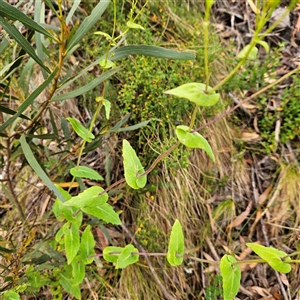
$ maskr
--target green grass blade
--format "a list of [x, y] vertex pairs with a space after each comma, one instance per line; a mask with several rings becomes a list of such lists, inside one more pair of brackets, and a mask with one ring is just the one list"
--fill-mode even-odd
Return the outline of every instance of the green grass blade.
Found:
[[167, 49], [166, 49], [162, 47], [147, 45], [131, 45], [129, 46], [124, 46], [110, 53], [109, 59], [113, 61], [119, 59], [127, 57], [130, 55], [135, 55], [139, 54], [142, 55], [168, 59], [185, 60], [194, 60], [195, 58], [195, 54], [188, 52], [180, 52], [175, 50]]
[[53, 79], [55, 75], [57, 72], [57, 67], [53, 72], [33, 93], [21, 104], [17, 113], [0, 126], [0, 132], [2, 132], [8, 126], [14, 122], [14, 120], [18, 118], [33, 102], [36, 98], [47, 86]]
[[12, 25], [5, 20], [1, 15], [0, 18], [0, 24], [3, 28], [26, 52], [27, 53], [43, 68], [50, 74], [50, 70], [44, 65], [42, 61], [36, 54], [34, 49], [30, 44], [17, 29], [14, 25]]
[[28, 17], [18, 9], [2, 0], [0, 0], [0, 15], [14, 21], [19, 21], [25, 26], [33, 30], [41, 33], [51, 38], [55, 39], [55, 37], [45, 30], [45, 29]]
[[76, 32], [68, 43], [67, 52], [75, 46], [86, 34], [98, 21], [101, 16], [109, 4], [111, 0], [101, 0], [96, 6], [88, 17], [84, 19], [84, 20], [77, 30]]
[[43, 181], [51, 191], [53, 191], [56, 196], [63, 202], [65, 202], [66, 201], [62, 195], [56, 187], [52, 182], [48, 176], [44, 171], [34, 156], [29, 145], [26, 140], [25, 135], [23, 134], [20, 139], [21, 149], [22, 147], [23, 152], [28, 163], [31, 167], [36, 173]]
[[67, 18], [66, 19], [66, 24], [68, 25], [70, 21], [72, 18], [72, 17], [76, 11], [81, 1], [82, 0], [74, 0], [74, 2], [70, 11], [68, 14]]
[[56, 96], [51, 100], [53, 101], [59, 101], [76, 97], [85, 93], [89, 91], [99, 85], [99, 84], [107, 79], [113, 75], [121, 69], [119, 67], [110, 70], [104, 73], [100, 76], [94, 79], [90, 82], [84, 86], [78, 89], [71, 92]]

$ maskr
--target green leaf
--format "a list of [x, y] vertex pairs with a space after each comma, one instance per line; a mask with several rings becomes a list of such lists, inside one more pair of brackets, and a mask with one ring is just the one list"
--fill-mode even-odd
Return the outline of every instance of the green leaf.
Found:
[[96, 137], [92, 134], [94, 133], [89, 132], [89, 130], [84, 127], [77, 119], [69, 117], [70, 118], [66, 118], [70, 123], [73, 129], [76, 133], [79, 136], [84, 140], [88, 142], [90, 142]]
[[180, 125], [176, 127], [176, 134], [180, 142], [186, 146], [192, 148], [199, 148], [204, 150], [215, 163], [215, 158], [212, 150], [211, 147], [207, 141], [202, 135], [197, 132], [189, 132], [189, 127], [184, 125]]
[[123, 249], [118, 257], [116, 264], [116, 269], [122, 269], [128, 266], [128, 265], [136, 263], [139, 259], [139, 255], [137, 254], [131, 254], [134, 252], [138, 252], [138, 248], [137, 250], [133, 245], [129, 244]]
[[26, 141], [25, 135], [23, 134], [20, 139], [20, 142], [22, 150], [27, 161], [30, 166], [35, 172], [44, 182], [50, 190], [52, 190], [57, 197], [63, 202], [65, 202], [66, 201], [60, 192], [57, 188], [52, 182], [48, 176], [44, 171], [34, 156], [27, 142]]
[[138, 177], [139, 175], [144, 173], [145, 172], [139, 159], [137, 156], [135, 151], [131, 146], [128, 141], [124, 139], [123, 141], [123, 145], [122, 150], [124, 161], [123, 160], [124, 168], [124, 176], [125, 174], [126, 183], [131, 187], [135, 189], [139, 189], [144, 187], [146, 184], [147, 180], [147, 176], [145, 175], [141, 177]]
[[126, 23], [127, 27], [134, 29], [140, 29], [145, 30], [145, 28], [140, 25], [135, 23], [131, 21], [129, 21]]
[[84, 279], [85, 275], [85, 265], [82, 261], [80, 257], [77, 257], [79, 258], [73, 260], [72, 265], [72, 273], [74, 281], [73, 280], [74, 284], [80, 285]]
[[95, 251], [94, 248], [96, 244], [93, 234], [92, 234], [90, 225], [88, 225], [82, 234], [80, 248], [80, 255], [81, 259], [84, 264], [91, 264], [94, 260]]
[[145, 126], [151, 121], [154, 119], [150, 119], [134, 125], [121, 128], [119, 128], [119, 123], [118, 123], [112, 128], [107, 131], [108, 133], [117, 132], [123, 132], [136, 130]]
[[241, 274], [241, 270], [239, 265], [235, 264], [236, 260], [233, 256], [229, 255], [224, 255], [221, 260], [220, 263], [220, 271], [222, 276], [223, 286], [223, 294], [224, 300], [234, 300], [234, 299], [238, 292], [240, 286]]
[[19, 300], [20, 298], [19, 294], [13, 291], [14, 290], [11, 290], [4, 292], [2, 296], [4, 297], [1, 299], [6, 300]]
[[34, 49], [30, 44], [24, 37], [17, 29], [14, 25], [9, 24], [0, 14], [0, 24], [3, 28], [26, 52], [27, 53], [45, 70], [49, 73], [51, 73], [49, 69], [49, 68], [44, 65], [42, 60], [37, 56]]
[[103, 220], [108, 223], [110, 223], [116, 225], [120, 225], [122, 224], [120, 220], [119, 215], [113, 210], [112, 206], [106, 203], [105, 204], [93, 207], [88, 207], [82, 208], [82, 211], [87, 214], [97, 217], [99, 220]]
[[100, 31], [98, 31], [94, 32], [95, 35], [99, 35], [103, 36], [109, 41], [113, 40], [112, 39], [112, 37], [108, 34], [104, 32]]
[[[103, 253], [103, 257], [106, 261], [114, 263], [117, 263], [117, 261], [121, 252], [124, 250], [124, 247], [121, 247], [109, 246], [105, 248], [104, 247]], [[111, 254], [112, 253], [114, 254]]]
[[[258, 48], [254, 46], [251, 50], [249, 54], [248, 55], [247, 59], [251, 60], [255, 60], [257, 57], [258, 52]], [[250, 45], [246, 45], [240, 52], [237, 56], [237, 58], [241, 59], [245, 58], [250, 48]]]
[[[180, 222], [176, 219], [172, 227], [169, 244], [168, 246], [167, 259], [170, 264], [170, 265], [175, 266], [181, 265], [183, 261], [184, 247], [184, 237], [182, 229]], [[181, 255], [182, 256], [177, 256], [177, 255]]]
[[104, 98], [103, 103], [105, 109], [106, 119], [109, 120], [111, 108], [111, 104], [110, 101], [109, 101], [105, 99]]
[[56, 96], [51, 100], [53, 101], [58, 101], [74, 98], [87, 92], [98, 86], [99, 86], [99, 84], [107, 79], [116, 73], [120, 70], [120, 67], [118, 67], [107, 71], [84, 86], [80, 88], [67, 93], [64, 93], [60, 95]]
[[0, 132], [1, 132], [16, 120], [36, 99], [40, 93], [44, 90], [53, 79], [57, 72], [57, 68], [56, 68], [47, 79], [21, 104], [19, 108], [17, 113], [12, 117], [10, 118], [0, 126]]
[[19, 21], [25, 26], [31, 29], [47, 36], [53, 39], [57, 39], [55, 37], [45, 30], [45, 29], [28, 17], [18, 9], [2, 0], [0, 2], [0, 15], [14, 21]]
[[[0, 111], [6, 113], [6, 114], [15, 115], [17, 112], [8, 108], [5, 106], [0, 105]], [[20, 117], [21, 118], [29, 120], [31, 119], [29, 118], [25, 115], [21, 114]]]
[[186, 52], [180, 52], [175, 50], [167, 49], [161, 47], [146, 45], [132, 45], [128, 46], [124, 46], [117, 49], [111, 52], [110, 51], [109, 58], [111, 61], [116, 60], [124, 58], [129, 56], [130, 55], [141, 55], [167, 59], [186, 60], [193, 60], [195, 59], [195, 55], [194, 53]]
[[258, 42], [257, 40], [257, 43], [264, 47], [265, 50], [268, 54], [270, 50], [269, 44], [267, 42], [259, 40]]
[[66, 223], [69, 225], [64, 228], [64, 240], [66, 255], [68, 264], [71, 264], [74, 259], [76, 256], [79, 250], [80, 245], [79, 226], [78, 226], [74, 223]]
[[192, 102], [200, 106], [205, 106], [203, 107], [211, 106], [215, 105], [219, 100], [220, 96], [219, 94], [214, 92], [210, 93], [209, 93], [212, 89], [212, 88], [208, 86], [207, 89], [207, 93], [206, 90], [206, 85], [201, 83], [187, 83], [170, 90], [163, 92], [167, 94], [168, 94], [187, 99]]
[[93, 180], [104, 180], [104, 179], [99, 173], [92, 169], [88, 167], [84, 166], [79, 166], [72, 168], [70, 171], [71, 175], [75, 177], [86, 178]]
[[[288, 258], [286, 253], [282, 251], [272, 247], [267, 247], [254, 243], [247, 243], [246, 245], [260, 257], [264, 260], [275, 270], [279, 272], [285, 273], [289, 273], [291, 271], [291, 267], [290, 263], [287, 263], [292, 260], [289, 256]], [[284, 260], [282, 259], [285, 258]]]
[[78, 208], [88, 208], [86, 207], [92, 208], [102, 205], [107, 202], [108, 198], [108, 194], [106, 193], [105, 193], [100, 196], [98, 195], [104, 191], [103, 187], [97, 186], [93, 186], [89, 188], [80, 193], [76, 196], [74, 196], [69, 200], [63, 203], [64, 206], [70, 206]]
[[71, 9], [68, 14], [67, 18], [66, 19], [66, 24], [68, 25], [77, 9], [80, 4], [81, 0], [74, 0], [74, 2]]
[[68, 293], [72, 295], [77, 299], [81, 299], [81, 294], [80, 287], [79, 285], [75, 283], [73, 279], [65, 276], [63, 274], [59, 274], [60, 277], [59, 282], [66, 291]]
[[102, 68], [106, 69], [115, 68], [116, 65], [112, 61], [107, 59], [104, 59], [100, 61], [99, 64]]
[[110, 2], [110, 0], [100, 0], [100, 1], [95, 7], [89, 16], [85, 18], [79, 27], [76, 32], [68, 42], [67, 51], [67, 52], [80, 41], [85, 37], [87, 33], [98, 21], [103, 13], [106, 9]]

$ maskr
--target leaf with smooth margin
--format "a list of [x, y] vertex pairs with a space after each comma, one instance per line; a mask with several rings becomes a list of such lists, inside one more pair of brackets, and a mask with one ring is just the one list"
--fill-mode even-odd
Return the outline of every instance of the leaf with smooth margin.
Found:
[[80, 252], [80, 256], [83, 263], [87, 265], [87, 264], [91, 264], [94, 260], [95, 251], [94, 248], [96, 244], [93, 234], [91, 230], [91, 226], [89, 225], [88, 225], [82, 234], [79, 252]]
[[80, 247], [80, 242], [79, 227], [77, 224], [73, 223], [69, 223], [64, 229], [64, 242], [66, 255], [68, 264], [71, 264], [78, 252]]
[[74, 196], [69, 200], [63, 203], [64, 206], [70, 206], [78, 208], [93, 208], [93, 207], [102, 205], [107, 202], [108, 199], [108, 195], [109, 194], [105, 193], [100, 196], [98, 195], [105, 190], [102, 187], [98, 186], [93, 186], [89, 188], [88, 188], [76, 196]]
[[75, 280], [67, 276], [63, 276], [65, 275], [61, 273], [62, 274], [59, 274], [60, 277], [59, 282], [67, 293], [72, 295], [73, 296], [77, 299], [81, 299], [81, 293], [80, 286], [73, 281]]
[[124, 247], [108, 246], [104, 248], [103, 253], [103, 257], [106, 261], [114, 263], [116, 263], [120, 254], [124, 249]]
[[135, 150], [133, 149], [128, 141], [124, 139], [123, 142], [122, 152], [123, 156], [124, 173], [126, 182], [129, 186], [135, 189], [139, 189], [144, 187], [145, 186], [147, 181], [147, 177], [146, 175], [139, 177], [137, 177], [145, 172], [145, 171], [139, 159], [136, 154]]
[[124, 249], [123, 249], [118, 257], [116, 264], [116, 269], [123, 269], [129, 265], [132, 264], [136, 263], [139, 259], [139, 255], [137, 254], [131, 254], [134, 252], [138, 252], [138, 249], [133, 246], [134, 245], [129, 244], [127, 245], [126, 245]]
[[125, 115], [124, 118], [123, 118], [119, 121], [118, 122], [114, 127], [108, 130], [108, 132], [118, 132], [119, 129], [125, 124], [126, 124], [129, 119], [131, 114], [129, 113]]
[[75, 167], [70, 169], [70, 174], [75, 177], [86, 178], [93, 180], [104, 180], [104, 178], [96, 171], [91, 168], [84, 166], [77, 166]]
[[25, 157], [29, 165], [42, 180], [50, 190], [54, 192], [54, 194], [63, 202], [67, 201], [65, 199], [54, 184], [52, 182], [48, 176], [44, 171], [34, 156], [27, 142], [24, 134], [22, 134], [22, 135], [19, 141], [20, 141], [21, 147]]
[[138, 24], [131, 21], [129, 21], [126, 23], [127, 27], [128, 27], [132, 29], [140, 29], [145, 30], [145, 28]]
[[[145, 126], [151, 121], [155, 119], [150, 119], [134, 125], [121, 128], [117, 128], [118, 127], [117, 126], [115, 126], [111, 129], [108, 130], [107, 133], [118, 132], [123, 132], [136, 130]], [[116, 127], [116, 129], [114, 129], [115, 127]]]
[[241, 270], [239, 265], [233, 263], [237, 262], [235, 258], [233, 256], [229, 255], [224, 255], [221, 260], [220, 263], [220, 271], [222, 276], [223, 290], [223, 294], [224, 300], [234, 300], [234, 299], [238, 292], [240, 286], [241, 274]]
[[42, 60], [37, 56], [34, 49], [30, 44], [24, 37], [17, 29], [14, 25], [12, 25], [5, 20], [1, 15], [0, 18], [0, 24], [3, 28], [28, 54], [31, 57], [45, 70], [49, 73], [51, 73], [50, 72], [49, 68], [44, 65]]
[[57, 39], [55, 37], [47, 31], [41, 26], [37, 23], [25, 15], [25, 14], [15, 7], [9, 4], [2, 0], [0, 0], [0, 15], [14, 21], [19, 21], [25, 26], [31, 29], [47, 36], [53, 39]]
[[68, 42], [67, 48], [67, 52], [81, 40], [86, 34], [98, 21], [103, 13], [106, 9], [110, 2], [110, 0], [100, 0], [100, 1], [95, 7], [92, 11], [90, 15], [84, 19], [80, 26], [78, 28], [76, 32], [73, 36]]
[[220, 96], [219, 94], [214, 92], [210, 93], [209, 93], [212, 89], [212, 88], [208, 86], [207, 89], [207, 93], [206, 90], [206, 85], [201, 83], [195, 83], [194, 82], [190, 83], [184, 84], [175, 88], [164, 92], [164, 93], [172, 95], [179, 97], [184, 98], [200, 106], [202, 106], [206, 107], [215, 105], [219, 100]]
[[87, 142], [91, 142], [95, 137], [93, 133], [92, 133], [80, 123], [77, 119], [69, 117], [70, 118], [66, 118], [70, 123], [73, 129], [79, 137], [80, 137]]
[[127, 57], [130, 55], [141, 55], [167, 59], [186, 60], [193, 60], [195, 59], [195, 55], [194, 53], [186, 52], [180, 52], [175, 50], [167, 49], [162, 47], [147, 45], [132, 45], [128, 46], [124, 46], [110, 52], [108, 58], [113, 61]]
[[[11, 115], [15, 115], [17, 112], [8, 108], [4, 106], [0, 105], [0, 112], [1, 112]], [[21, 118], [29, 120], [31, 119], [29, 118], [25, 115], [21, 114], [20, 117]]]
[[[286, 253], [282, 251], [272, 247], [267, 247], [254, 243], [247, 243], [246, 245], [260, 257], [264, 260], [275, 270], [279, 272], [285, 273], [289, 273], [291, 271], [291, 267], [290, 263], [287, 263], [292, 260], [289, 256], [288, 258]], [[282, 259], [285, 258], [285, 260]]]
[[84, 279], [85, 275], [85, 264], [82, 262], [81, 257], [77, 257], [77, 259], [74, 259], [72, 262], [72, 273], [74, 281], [74, 284], [80, 285]]
[[104, 98], [103, 103], [105, 110], [106, 119], [109, 120], [110, 116], [111, 108], [111, 102], [105, 99]]
[[20, 295], [14, 291], [12, 290], [7, 290], [9, 291], [5, 291], [2, 296], [3, 298], [3, 300], [18, 300], [20, 299]]
[[1, 55], [10, 44], [7, 38], [6, 37], [2, 37], [2, 40], [0, 44], [0, 53]]
[[120, 70], [120, 67], [118, 67], [109, 70], [102, 74], [98, 77], [94, 79], [84, 86], [78, 89], [74, 90], [70, 92], [55, 96], [51, 101], [59, 101], [67, 99], [74, 98], [87, 92], [98, 86], [99, 84], [107, 79], [116, 73]]
[[246, 45], [238, 54], [237, 57], [238, 59], [242, 59], [245, 58], [247, 53], [248, 53], [247, 59], [252, 60], [256, 60], [258, 52], [258, 48], [254, 46], [252, 48], [250, 52], [249, 53], [250, 45]]
[[106, 223], [110, 223], [116, 225], [120, 225], [122, 224], [118, 214], [113, 210], [112, 206], [107, 203], [105, 203], [105, 204], [93, 207], [87, 207], [80, 209], [85, 213], [96, 217], [100, 220], [104, 220]]
[[66, 25], [68, 25], [77, 9], [81, 2], [81, 0], [74, 0], [74, 2], [71, 8], [71, 9], [68, 14], [66, 20]]
[[189, 127], [184, 125], [180, 125], [176, 127], [176, 134], [178, 138], [179, 141], [186, 146], [192, 148], [199, 148], [204, 150], [215, 163], [215, 158], [211, 147], [207, 141], [202, 135], [197, 132], [189, 132]]
[[[182, 229], [180, 222], [176, 219], [172, 227], [172, 229], [169, 242], [167, 255], [167, 259], [170, 264], [170, 265], [175, 266], [181, 265], [183, 261], [184, 249], [184, 237]], [[182, 256], [177, 256], [177, 255], [181, 255]]]
[[0, 132], [1, 132], [8, 126], [14, 122], [14, 120], [18, 118], [34, 101], [37, 97], [47, 86], [53, 79], [57, 71], [57, 67], [42, 84], [35, 90], [32, 93], [20, 106], [17, 113], [12, 117], [5, 122], [5, 123], [0, 126]]

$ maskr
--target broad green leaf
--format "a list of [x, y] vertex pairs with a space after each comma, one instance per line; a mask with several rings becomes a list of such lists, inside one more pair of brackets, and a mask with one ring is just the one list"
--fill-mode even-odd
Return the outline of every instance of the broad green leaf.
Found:
[[129, 56], [130, 55], [139, 55], [150, 56], [160, 58], [170, 59], [183, 60], [193, 60], [195, 59], [195, 55], [194, 53], [186, 52], [181, 52], [174, 50], [162, 48], [162, 47], [146, 45], [132, 45], [128, 46], [124, 46], [117, 49], [111, 52], [110, 51], [109, 58], [111, 61], [116, 60], [124, 58]]
[[147, 176], [145, 175], [141, 177], [138, 177], [139, 175], [144, 173], [145, 172], [138, 157], [137, 156], [135, 151], [131, 146], [128, 141], [124, 139], [123, 141], [123, 145], [122, 150], [124, 161], [123, 160], [124, 170], [124, 176], [125, 174], [126, 183], [131, 187], [135, 189], [139, 189], [144, 187], [146, 184], [147, 180]]
[[89, 132], [89, 130], [84, 127], [77, 119], [69, 117], [70, 118], [66, 118], [70, 123], [73, 129], [76, 133], [79, 136], [84, 140], [88, 142], [91, 142], [95, 137], [93, 133]]
[[104, 59], [100, 61], [99, 64], [102, 68], [106, 69], [115, 68], [116, 65], [112, 61], [107, 59]]
[[134, 29], [140, 29], [145, 30], [145, 28], [140, 25], [135, 23], [131, 21], [129, 21], [126, 23], [127, 27]]
[[215, 158], [212, 150], [209, 144], [205, 138], [197, 132], [189, 132], [189, 127], [184, 125], [180, 125], [176, 127], [176, 134], [180, 142], [186, 146], [192, 148], [199, 148], [204, 150], [215, 163]]
[[116, 264], [116, 269], [122, 269], [128, 266], [128, 265], [136, 263], [139, 259], [139, 255], [137, 254], [131, 254], [134, 252], [138, 252], [138, 248], [137, 250], [133, 245], [129, 244], [123, 249], [118, 257]]
[[63, 275], [64, 274], [59, 274], [60, 277], [59, 282], [66, 291], [68, 293], [72, 295], [77, 299], [81, 299], [81, 294], [80, 287], [79, 285], [75, 283], [73, 279]]
[[[257, 57], [258, 52], [258, 48], [254, 46], [251, 50], [249, 54], [248, 55], [247, 59], [251, 60], [255, 60]], [[248, 52], [249, 52], [250, 46], [251, 45], [246, 45], [240, 52], [237, 56], [237, 58], [241, 59], [245, 58]]]
[[57, 197], [51, 211], [55, 212], [54, 213], [58, 221], [62, 222], [66, 220], [71, 222], [74, 221], [73, 212], [71, 208], [64, 206], [62, 202]]
[[17, 113], [14, 116], [10, 118], [0, 126], [0, 132], [1, 132], [16, 120], [36, 99], [41, 92], [50, 84], [57, 72], [57, 67], [42, 84], [25, 100], [20, 106]]
[[22, 134], [22, 135], [19, 141], [20, 141], [21, 147], [25, 157], [27, 161], [30, 166], [35, 172], [43, 181], [51, 191], [53, 191], [56, 196], [63, 202], [65, 202], [66, 201], [61, 193], [53, 183], [45, 172], [39, 164], [31, 150], [27, 142], [24, 134]]
[[74, 196], [69, 200], [63, 203], [64, 206], [70, 206], [78, 208], [93, 208], [93, 207], [102, 205], [107, 202], [108, 198], [108, 194], [106, 193], [103, 194], [99, 196], [99, 194], [103, 192], [104, 190], [102, 187], [98, 186], [93, 186], [89, 188], [80, 193], [76, 196]]
[[82, 234], [80, 246], [80, 255], [81, 259], [84, 264], [91, 264], [94, 260], [95, 251], [94, 248], [96, 244], [93, 234], [92, 234], [90, 225], [88, 225]]
[[[284, 273], [288, 273], [291, 271], [291, 267], [290, 263], [287, 263], [292, 260], [289, 256], [288, 258], [286, 253], [282, 251], [272, 247], [267, 247], [254, 243], [247, 243], [246, 245], [260, 257], [264, 260], [275, 270]], [[282, 259], [285, 258], [285, 260]]]
[[89, 16], [85, 18], [79, 27], [76, 32], [68, 42], [67, 51], [67, 52], [81, 40], [85, 37], [87, 33], [99, 20], [101, 16], [106, 9], [110, 2], [110, 0], [100, 0], [100, 1], [95, 7]]
[[53, 101], [58, 101], [74, 98], [87, 92], [98, 86], [99, 86], [99, 84], [107, 79], [116, 73], [120, 70], [120, 67], [118, 67], [107, 71], [84, 86], [80, 88], [67, 93], [62, 94], [54, 97], [52, 100]]
[[[167, 259], [170, 264], [170, 265], [175, 266], [181, 265], [183, 261], [184, 247], [184, 237], [182, 229], [180, 222], [176, 219], [172, 227], [169, 244], [168, 246]], [[181, 256], [176, 256], [179, 255]]]
[[19, 300], [20, 298], [19, 294], [13, 291], [14, 290], [10, 290], [5, 292], [4, 292], [2, 296], [3, 298], [1, 299], [6, 300]]
[[103, 220], [108, 223], [110, 223], [116, 225], [121, 225], [121, 222], [118, 214], [113, 210], [112, 206], [107, 203], [105, 203], [105, 204], [93, 207], [87, 207], [80, 209], [85, 213], [96, 217], [100, 220]]
[[207, 93], [206, 90], [206, 85], [201, 83], [192, 83], [194, 82], [190, 83], [184, 84], [175, 88], [164, 92], [164, 93], [168, 94], [187, 99], [192, 102], [200, 106], [204, 106], [205, 107], [214, 105], [219, 101], [220, 95], [214, 92], [210, 93], [209, 93], [212, 89], [211, 87], [207, 87]]
[[77, 258], [73, 260], [72, 265], [72, 273], [74, 280], [74, 284], [76, 284], [80, 285], [84, 279], [85, 275], [85, 264], [82, 262], [81, 257], [77, 257]]
[[239, 265], [235, 264], [236, 260], [233, 256], [229, 255], [224, 255], [221, 260], [220, 263], [220, 271], [222, 276], [223, 288], [223, 294], [224, 300], [234, 300], [234, 299], [238, 292], [240, 286], [241, 274], [241, 270]]
[[109, 246], [105, 248], [104, 247], [103, 253], [103, 257], [106, 261], [114, 263], [117, 263], [118, 258], [120, 254], [124, 249], [124, 247], [121, 247]]
[[55, 37], [45, 30], [45, 29], [28, 17], [18, 9], [15, 7], [2, 0], [0, 2], [0, 15], [14, 21], [19, 21], [25, 26], [31, 29], [47, 36], [53, 39], [57, 39]]
[[71, 169], [70, 170], [71, 175], [75, 177], [86, 178], [93, 180], [104, 180], [102, 176], [99, 173], [92, 169], [88, 167], [84, 166], [78, 166]]
[[76, 256], [79, 250], [80, 245], [79, 226], [69, 222], [67, 227], [65, 227], [64, 232], [64, 242], [66, 255], [68, 264], [71, 264], [74, 259]]
[[[14, 25], [9, 24], [0, 14], [0, 24], [3, 28], [25, 51], [31, 57], [45, 70], [49, 73], [51, 73], [48, 67], [45, 66], [43, 62], [36, 54], [34, 49], [30, 44], [24, 37], [17, 29]], [[0, 1], [0, 3], [2, 2], [4, 1]]]
[[270, 50], [269, 44], [267, 42], [259, 40], [258, 42], [257, 40], [257, 43], [264, 47], [265, 50], [268, 54]]

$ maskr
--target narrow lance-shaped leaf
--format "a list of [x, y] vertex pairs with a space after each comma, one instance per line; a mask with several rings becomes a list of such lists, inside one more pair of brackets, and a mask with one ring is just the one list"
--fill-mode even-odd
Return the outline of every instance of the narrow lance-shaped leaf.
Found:
[[104, 180], [102, 176], [99, 173], [92, 169], [88, 167], [84, 166], [79, 166], [72, 168], [70, 171], [71, 175], [75, 177], [86, 178], [93, 180]]
[[175, 220], [174, 224], [172, 227], [169, 244], [168, 247], [167, 259], [169, 263], [173, 266], [177, 266], [181, 264], [182, 264], [183, 260], [184, 248], [184, 237], [181, 224], [178, 220]]
[[147, 176], [145, 175], [141, 177], [138, 177], [139, 175], [144, 173], [145, 172], [139, 159], [137, 156], [135, 151], [131, 146], [128, 141], [124, 139], [123, 141], [123, 145], [122, 150], [124, 161], [123, 160], [124, 168], [124, 173], [126, 181], [127, 184], [131, 187], [135, 189], [143, 188], [146, 184], [147, 180]]
[[51, 73], [50, 72], [49, 68], [44, 65], [42, 60], [37, 56], [34, 49], [30, 44], [17, 29], [14, 25], [12, 25], [5, 20], [1, 15], [0, 17], [0, 24], [3, 28], [26, 52], [27, 53], [45, 70], [49, 73]]
[[55, 37], [45, 30], [45, 29], [28, 17], [18, 9], [15, 7], [2, 0], [0, 2], [0, 15], [14, 21], [19, 21], [25, 26], [33, 30], [43, 34], [51, 38], [56, 39]]
[[94, 133], [89, 132], [89, 130], [84, 127], [77, 119], [69, 117], [70, 118], [66, 118], [70, 123], [73, 129], [77, 134], [79, 136], [84, 140], [88, 142], [90, 142], [96, 137], [92, 134]]
[[221, 260], [220, 265], [220, 271], [222, 276], [223, 288], [223, 294], [224, 300], [234, 300], [234, 299], [238, 292], [240, 286], [241, 274], [241, 270], [239, 265], [235, 264], [236, 260], [233, 256], [229, 255], [224, 255]]

